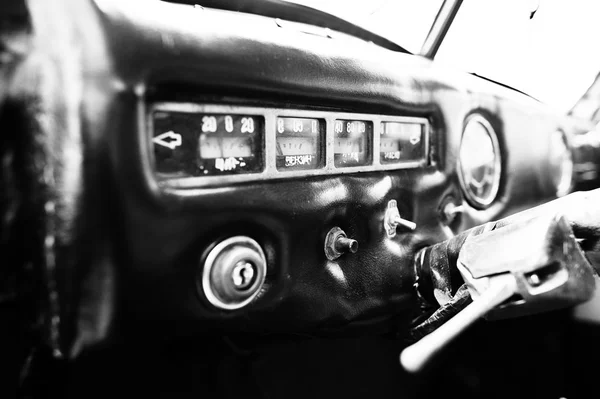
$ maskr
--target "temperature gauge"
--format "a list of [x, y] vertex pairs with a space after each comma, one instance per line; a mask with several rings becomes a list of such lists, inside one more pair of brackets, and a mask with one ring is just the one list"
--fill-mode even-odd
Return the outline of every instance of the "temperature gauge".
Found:
[[323, 154], [322, 147], [324, 132], [324, 125], [320, 119], [277, 117], [276, 150], [276, 165], [278, 170], [298, 170], [317, 169], [322, 167], [323, 163]]
[[342, 167], [367, 165], [371, 163], [371, 140], [373, 129], [372, 122], [345, 120], [336, 120], [334, 127], [335, 136], [334, 147], [334, 163], [335, 167]]
[[426, 137], [424, 131], [424, 125], [419, 123], [401, 122], [382, 122], [380, 136], [380, 163], [387, 164], [416, 161], [422, 161], [426, 159]]

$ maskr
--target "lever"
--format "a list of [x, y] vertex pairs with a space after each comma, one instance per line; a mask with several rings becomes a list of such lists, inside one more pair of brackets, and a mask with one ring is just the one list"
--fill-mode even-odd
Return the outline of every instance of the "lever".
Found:
[[[428, 320], [413, 328], [413, 333], [430, 332], [419, 341], [405, 349], [400, 356], [401, 363], [407, 371], [418, 372], [449, 343], [480, 318], [495, 319], [513, 317], [546, 311], [574, 305], [589, 300], [595, 288], [594, 271], [580, 249], [567, 220], [556, 214], [536, 217], [506, 225], [495, 223], [482, 226], [445, 242], [422, 250], [415, 258], [417, 269], [426, 274], [418, 279], [426, 281], [428, 272], [431, 277], [433, 296], [441, 306]], [[451, 293], [452, 277], [458, 271], [473, 302], [453, 300], [463, 291], [458, 290], [453, 298]], [[456, 265], [449, 263], [455, 258]]]
[[516, 290], [516, 281], [512, 279], [507, 279], [495, 285], [480, 296], [478, 300], [472, 302], [447, 322], [433, 332], [414, 344], [404, 349], [400, 356], [400, 361], [403, 367], [408, 371], [414, 373], [420, 372], [435, 355], [476, 321], [480, 318], [515, 294]]
[[465, 209], [464, 205], [457, 205], [453, 202], [450, 201], [445, 204], [442, 210], [442, 212], [443, 218], [446, 223], [450, 223], [455, 219], [457, 215], [462, 213], [466, 210]]
[[417, 226], [414, 222], [402, 218], [400, 214], [398, 209], [396, 200], [389, 200], [386, 211], [384, 217], [384, 229], [386, 230], [388, 237], [393, 238], [396, 234], [396, 230], [399, 225], [404, 227], [409, 230], [415, 230]]

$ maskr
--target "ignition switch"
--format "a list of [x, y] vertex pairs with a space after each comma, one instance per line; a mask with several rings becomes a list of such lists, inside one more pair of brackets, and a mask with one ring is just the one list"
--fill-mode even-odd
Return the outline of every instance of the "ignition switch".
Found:
[[255, 267], [253, 264], [247, 261], [239, 261], [235, 266], [232, 273], [232, 278], [234, 286], [239, 290], [244, 290], [250, 287], [254, 281], [256, 276]]
[[225, 240], [216, 245], [207, 256], [202, 269], [201, 280], [198, 284], [208, 301], [214, 306], [221, 309], [230, 310], [242, 308], [251, 302], [258, 294], [264, 283], [266, 274], [266, 260], [263, 250], [256, 241], [248, 237], [236, 236]]

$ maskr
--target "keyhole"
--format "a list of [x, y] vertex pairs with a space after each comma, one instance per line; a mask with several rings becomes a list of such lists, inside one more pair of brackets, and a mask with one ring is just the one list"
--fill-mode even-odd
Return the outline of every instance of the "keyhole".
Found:
[[247, 289], [251, 286], [254, 281], [255, 273], [254, 266], [249, 262], [243, 261], [239, 261], [235, 266], [232, 272], [232, 277], [233, 283], [236, 289], [241, 290]]

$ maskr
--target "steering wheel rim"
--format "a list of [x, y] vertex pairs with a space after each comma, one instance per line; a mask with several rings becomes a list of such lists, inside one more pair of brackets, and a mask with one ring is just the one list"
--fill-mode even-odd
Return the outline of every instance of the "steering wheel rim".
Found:
[[107, 333], [113, 292], [112, 285], [114, 276], [110, 257], [105, 213], [107, 209], [105, 172], [101, 171], [103, 162], [99, 151], [90, 148], [99, 145], [97, 138], [101, 129], [101, 106], [89, 107], [95, 100], [102, 104], [98, 86], [107, 84], [102, 77], [108, 75], [108, 58], [104, 56], [102, 33], [91, 2], [71, 1], [49, 2], [42, 0], [26, 0], [30, 24], [30, 46], [14, 63], [14, 71], [7, 77], [5, 102], [2, 109], [4, 125], [11, 127], [3, 132], [2, 158], [5, 166], [1, 186], [11, 195], [4, 198], [2, 235], [13, 239], [2, 244], [19, 271], [28, 273], [26, 279], [36, 283], [28, 285], [27, 301], [34, 310], [30, 322], [40, 341], [32, 344], [48, 347], [55, 358], [73, 358], [87, 345], [93, 343]]

